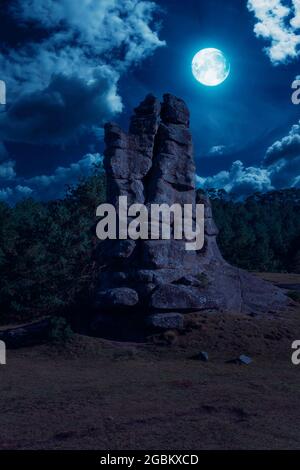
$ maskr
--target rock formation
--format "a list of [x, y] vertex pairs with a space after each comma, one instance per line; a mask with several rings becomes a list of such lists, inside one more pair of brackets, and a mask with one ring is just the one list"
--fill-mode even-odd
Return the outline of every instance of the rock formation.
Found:
[[[231, 313], [258, 314], [275, 313], [287, 306], [287, 299], [280, 290], [250, 274], [225, 262], [221, 255], [216, 242], [218, 231], [213, 220], [210, 202], [203, 196], [201, 202], [205, 204], [205, 245], [201, 251], [186, 251], [184, 240], [120, 240], [100, 242], [98, 253], [100, 263], [105, 266], [100, 275], [95, 302], [97, 325], [104, 323], [114, 314], [119, 314], [125, 318], [134, 313], [154, 326], [181, 323], [183, 313], [188, 312], [208, 310], [213, 312], [226, 311]], [[192, 204], [196, 204], [195, 177], [195, 168], [193, 154], [192, 139], [189, 129], [189, 112], [184, 101], [166, 93], [161, 104], [156, 98], [150, 95], [137, 107], [131, 120], [128, 134], [124, 132], [115, 124], [106, 124], [105, 129], [105, 142], [106, 146], [104, 163], [107, 176], [107, 201], [116, 205], [119, 196], [127, 196], [128, 204], [141, 203], [146, 205], [167, 203]]]

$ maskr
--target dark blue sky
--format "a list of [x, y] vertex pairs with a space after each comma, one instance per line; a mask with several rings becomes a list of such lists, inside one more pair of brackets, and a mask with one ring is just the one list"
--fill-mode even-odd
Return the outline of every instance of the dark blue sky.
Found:
[[[287, 132], [290, 127], [299, 117], [299, 109], [291, 103], [291, 83], [300, 71], [299, 61], [285, 65], [274, 66], [263, 51], [264, 43], [256, 38], [253, 32], [254, 17], [247, 9], [245, 0], [212, 0], [206, 1], [188, 0], [184, 1], [166, 0], [159, 2], [163, 8], [161, 37], [167, 41], [167, 47], [157, 50], [155, 54], [121, 80], [120, 90], [126, 104], [126, 110], [130, 110], [149, 90], [160, 97], [166, 90], [184, 98], [191, 110], [191, 126], [195, 144], [195, 151], [199, 172], [204, 175], [212, 174], [221, 169], [226, 169], [232, 161], [241, 158], [246, 165], [260, 162], [268, 146]], [[195, 80], [191, 72], [191, 62], [195, 53], [205, 47], [215, 47], [221, 49], [228, 57], [231, 63], [231, 75], [220, 87], [205, 87]], [[209, 149], [216, 145], [225, 145], [232, 148], [227, 156], [205, 158]], [[120, 120], [126, 125], [127, 116]]]
[[[289, 144], [295, 146], [300, 139], [298, 129], [291, 137], [291, 128], [298, 123], [300, 107], [291, 103], [291, 83], [300, 73], [298, 48], [293, 57], [287, 51], [278, 61], [263, 49], [276, 44], [276, 38], [262, 39], [255, 34], [254, 27], [259, 21], [245, 0], [157, 0], [155, 9], [149, 3], [149, 11], [138, 10], [139, 0], [130, 0], [136, 14], [121, 0], [117, 9], [111, 0], [111, 10], [105, 10], [102, 0], [93, 0], [93, 11], [89, 11], [85, 1], [55, 0], [13, 0], [5, 3], [1, 13], [0, 52], [0, 79], [7, 81], [7, 108], [1, 110], [0, 129], [0, 175], [3, 164], [0, 186], [3, 200], [17, 200], [23, 193], [17, 194], [15, 188], [29, 188], [23, 192], [44, 198], [55, 197], [69, 178], [73, 182], [81, 172], [86, 173], [90, 162], [103, 150], [100, 127], [106, 119], [116, 120], [126, 129], [132, 108], [149, 92], [161, 97], [166, 91], [182, 97], [190, 107], [197, 169], [201, 184], [247, 191], [298, 185], [300, 146], [292, 160], [289, 155]], [[205, 87], [196, 81], [191, 72], [191, 62], [195, 52], [206, 47], [213, 47], [223, 50], [231, 64], [231, 73], [227, 80], [219, 87]], [[300, 30], [290, 28], [289, 21], [291, 17], [299, 18], [291, 0], [289, 16], [283, 27], [297, 38]], [[280, 157], [273, 158], [271, 168], [266, 153], [280, 150]], [[130, 40], [118, 36], [129, 27]], [[115, 20], [123, 22], [115, 28]], [[96, 83], [91, 90], [91, 79]], [[79, 166], [70, 168], [74, 163]]]

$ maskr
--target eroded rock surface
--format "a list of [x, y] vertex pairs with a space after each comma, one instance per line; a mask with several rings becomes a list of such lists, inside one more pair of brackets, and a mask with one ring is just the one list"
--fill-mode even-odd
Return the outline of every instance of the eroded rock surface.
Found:
[[[214, 312], [227, 311], [231, 313], [260, 314], [274, 313], [283, 310], [287, 304], [287, 299], [281, 290], [247, 272], [230, 265], [222, 258], [216, 240], [218, 231], [213, 219], [210, 202], [204, 196], [197, 203], [205, 203], [205, 245], [201, 251], [186, 251], [184, 240], [121, 240], [100, 242], [99, 251], [99, 263], [106, 265], [100, 276], [97, 297], [97, 310], [101, 316], [119, 312], [124, 315], [133, 312], [153, 318], [159, 318], [162, 324], [168, 324], [167, 317], [165, 322], [160, 317], [154, 317], [150, 315], [174, 312], [184, 313], [193, 311], [210, 310]], [[142, 203], [148, 206], [154, 203], [171, 205], [175, 203], [196, 205], [195, 168], [191, 133], [189, 129], [189, 112], [184, 102], [169, 94], [165, 94], [162, 103], [150, 94], [136, 109], [130, 123], [129, 133], [125, 133], [116, 124], [106, 124], [105, 129], [105, 140], [106, 146], [104, 163], [107, 176], [108, 190], [108, 202], [116, 205], [119, 196], [127, 196], [128, 204]]]

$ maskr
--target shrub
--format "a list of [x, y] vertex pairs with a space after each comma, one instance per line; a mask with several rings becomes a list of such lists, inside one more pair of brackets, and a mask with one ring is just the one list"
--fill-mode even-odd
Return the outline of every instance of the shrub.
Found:
[[49, 335], [49, 339], [55, 343], [64, 344], [69, 340], [70, 340], [73, 334], [73, 332], [70, 326], [67, 322], [65, 318], [61, 317], [53, 317], [51, 320], [51, 327]]
[[46, 315], [58, 315], [77, 302], [79, 298], [88, 297], [90, 290], [97, 275], [97, 265], [94, 260], [94, 252], [97, 241], [95, 230], [96, 219], [95, 215], [97, 206], [105, 200], [105, 183], [103, 174], [96, 174], [86, 179], [81, 181], [77, 187], [68, 189], [65, 199], [43, 203], [27, 199], [12, 208], [0, 202], [0, 308], [1, 314], [0, 321], [24, 321]]

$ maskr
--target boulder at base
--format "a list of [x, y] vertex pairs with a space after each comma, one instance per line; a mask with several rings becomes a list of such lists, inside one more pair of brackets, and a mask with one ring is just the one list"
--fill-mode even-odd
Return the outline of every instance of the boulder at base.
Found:
[[[201, 251], [186, 251], [185, 240], [123, 240], [99, 242], [98, 261], [101, 266], [105, 265], [98, 280], [95, 304], [95, 316], [120, 312], [134, 312], [154, 326], [172, 325], [180, 328], [182, 323], [181, 313], [208, 310], [215, 314], [223, 312], [251, 315], [262, 315], [275, 314], [286, 309], [288, 300], [283, 291], [247, 272], [228, 264], [221, 255], [216, 240], [218, 231], [213, 219], [211, 205], [207, 197], [198, 195], [197, 203], [205, 204], [205, 244]], [[128, 204], [142, 203], [150, 208], [152, 204], [189, 204], [196, 205], [195, 173], [192, 138], [189, 128], [190, 114], [184, 101], [169, 94], [165, 94], [162, 103], [151, 94], [136, 108], [132, 117], [128, 134], [112, 123], [105, 125], [105, 141], [106, 145], [104, 163], [107, 176], [107, 201], [116, 205], [120, 196], [127, 196]]]

